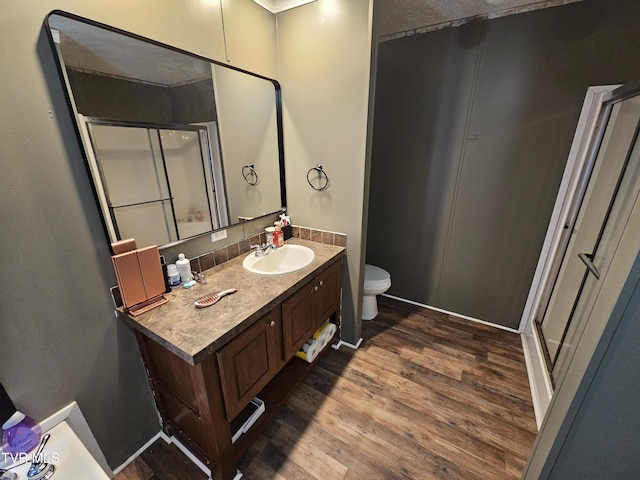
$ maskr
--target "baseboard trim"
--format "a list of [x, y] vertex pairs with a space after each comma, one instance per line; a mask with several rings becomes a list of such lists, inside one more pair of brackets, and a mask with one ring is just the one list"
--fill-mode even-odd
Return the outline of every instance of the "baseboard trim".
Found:
[[341, 340], [334, 344], [332, 346], [333, 349], [337, 350], [343, 345], [347, 347], [355, 350], [358, 349], [361, 344], [363, 340], [362, 336], [355, 345]]
[[402, 298], [387, 294], [382, 294], [382, 296], [386, 297], [405, 303], [433, 310], [442, 313], [452, 315], [456, 317], [493, 327], [510, 332], [515, 333], [521, 333], [516, 329], [493, 323], [482, 320], [472, 317], [464, 315], [451, 311], [443, 309], [429, 305], [420, 303]]
[[[174, 436], [169, 437], [162, 431], [160, 431], [149, 440], [120, 466], [113, 471], [115, 476], [123, 470], [155, 442], [160, 438], [168, 444], [173, 444], [206, 475], [211, 479], [211, 472], [209, 468], [191, 452], [189, 451], [187, 447]], [[240, 480], [244, 475], [238, 470], [236, 475], [233, 480]]]
[[119, 466], [113, 470], [114, 475], [118, 474], [123, 470], [131, 463], [141, 454], [154, 443], [157, 439], [162, 438], [168, 443], [168, 438], [161, 430], [149, 440], [132, 455], [124, 462]]
[[[187, 449], [188, 448], [174, 436], [169, 437], [162, 431], [162, 438], [168, 443], [172, 443], [178, 447], [182, 452], [186, 456], [204, 473], [211, 479], [211, 472], [209, 468], [191, 452]], [[234, 480], [241, 478], [236, 476]]]

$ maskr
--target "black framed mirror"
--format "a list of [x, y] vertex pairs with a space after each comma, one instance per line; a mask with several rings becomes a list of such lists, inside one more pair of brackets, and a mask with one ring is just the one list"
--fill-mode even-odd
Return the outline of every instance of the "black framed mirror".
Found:
[[[50, 39], [67, 96], [105, 227], [110, 242], [133, 237], [139, 244], [165, 247], [246, 221], [283, 210], [286, 205], [281, 99], [280, 85], [277, 81], [56, 9], [45, 18], [45, 29]], [[246, 175], [250, 165], [251, 179]]]

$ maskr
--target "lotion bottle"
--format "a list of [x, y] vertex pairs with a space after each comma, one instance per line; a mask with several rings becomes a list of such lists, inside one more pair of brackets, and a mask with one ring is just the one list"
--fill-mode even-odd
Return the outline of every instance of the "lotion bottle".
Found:
[[183, 284], [192, 280], [191, 268], [189, 259], [187, 259], [183, 253], [178, 254], [178, 259], [175, 263], [180, 276], [180, 279]]

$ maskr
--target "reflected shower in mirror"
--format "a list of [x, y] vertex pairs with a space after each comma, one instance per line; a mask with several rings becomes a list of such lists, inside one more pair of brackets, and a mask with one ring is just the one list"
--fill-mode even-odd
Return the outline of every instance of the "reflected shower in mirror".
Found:
[[108, 211], [114, 231], [109, 235], [116, 238], [135, 238], [141, 245], [158, 244], [164, 245], [214, 230], [222, 225], [218, 212], [218, 203], [224, 208], [225, 199], [222, 195], [219, 202], [215, 195], [211, 172], [215, 166], [208, 149], [207, 130], [203, 127], [165, 127], [120, 123], [79, 116], [84, 123], [92, 150], [89, 156], [89, 165], [94, 177], [100, 179], [101, 198], [104, 202], [103, 208]]
[[[64, 12], [54, 11], [45, 21], [53, 45], [96, 193], [110, 241], [133, 237], [141, 244], [165, 246], [247, 220], [276, 212], [285, 207], [280, 91], [276, 81], [225, 65]], [[242, 172], [251, 163], [260, 177], [260, 182], [247, 184]]]

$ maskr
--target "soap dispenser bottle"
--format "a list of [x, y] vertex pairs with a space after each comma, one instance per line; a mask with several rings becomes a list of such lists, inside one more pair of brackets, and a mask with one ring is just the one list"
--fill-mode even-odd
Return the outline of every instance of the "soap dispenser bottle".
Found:
[[284, 246], [284, 238], [283, 233], [281, 229], [280, 222], [276, 222], [274, 223], [275, 229], [273, 233], [273, 243], [276, 247], [280, 247]]
[[187, 259], [183, 253], [178, 254], [178, 259], [175, 264], [180, 275], [180, 279], [183, 284], [191, 281], [192, 279], [191, 268], [189, 259]]

